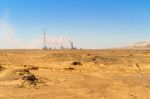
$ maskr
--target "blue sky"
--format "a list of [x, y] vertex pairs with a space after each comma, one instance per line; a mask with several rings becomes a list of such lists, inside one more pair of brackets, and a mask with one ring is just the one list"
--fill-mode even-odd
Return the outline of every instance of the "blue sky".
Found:
[[63, 35], [68, 37], [73, 40], [76, 46], [80, 48], [107, 48], [125, 46], [131, 43], [139, 41], [146, 41], [150, 39], [150, 1], [148, 0], [0, 0], [0, 18], [9, 21], [15, 30], [14, 35], [19, 38], [24, 40], [31, 41], [35, 38], [42, 36], [43, 29], [46, 29], [49, 36], [58, 36]]

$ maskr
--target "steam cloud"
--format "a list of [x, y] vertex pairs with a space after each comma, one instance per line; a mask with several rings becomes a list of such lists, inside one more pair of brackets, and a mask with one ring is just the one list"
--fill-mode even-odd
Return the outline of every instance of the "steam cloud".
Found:
[[71, 40], [65, 36], [61, 36], [59, 37], [47, 37], [48, 42], [48, 46], [50, 46], [50, 47], [58, 49], [62, 46], [66, 48], [70, 48], [70, 42]]

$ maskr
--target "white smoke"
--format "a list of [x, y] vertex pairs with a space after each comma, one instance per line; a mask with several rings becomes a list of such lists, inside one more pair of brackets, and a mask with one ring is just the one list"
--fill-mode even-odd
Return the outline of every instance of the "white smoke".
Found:
[[47, 45], [53, 48], [57, 48], [58, 49], [63, 46], [65, 48], [70, 48], [70, 41], [71, 41], [68, 37], [64, 36], [56, 37], [49, 36], [47, 37], [48, 39], [48, 44]]
[[[11, 23], [9, 20], [10, 19], [3, 17], [5, 18], [0, 18], [0, 48], [7, 49], [35, 49], [42, 48], [43, 38], [43, 37], [36, 38], [31, 40], [32, 41], [27, 41], [20, 38], [16, 36], [15, 32], [15, 28]], [[69, 48], [70, 46], [71, 45], [69, 43], [70, 39], [64, 36], [56, 37], [52, 36], [48, 36], [47, 34], [46, 38], [47, 46], [53, 48], [57, 48], [57, 49], [61, 47], [62, 46], [66, 48]], [[8, 15], [7, 16], [8, 18]]]
[[18, 44], [19, 43], [21, 42], [22, 41], [14, 36], [14, 31], [15, 31], [13, 26], [12, 26], [8, 20], [4, 19], [1, 18], [0, 21], [0, 47], [7, 48], [13, 48], [15, 45], [17, 48]]
[[34, 39], [30, 42], [27, 41], [20, 38], [15, 35], [15, 30], [14, 26], [10, 23], [9, 19], [5, 18], [0, 18], [0, 48], [5, 49], [26, 49], [31, 48], [29, 49], [36, 48], [40, 48], [41, 44], [40, 46], [41, 43], [39, 42], [41, 42], [40, 39]]

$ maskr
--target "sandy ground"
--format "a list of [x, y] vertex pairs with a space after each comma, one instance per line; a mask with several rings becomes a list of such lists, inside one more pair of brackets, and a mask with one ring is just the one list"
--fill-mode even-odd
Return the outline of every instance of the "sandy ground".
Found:
[[113, 50], [53, 50], [49, 51], [31, 50], [1, 50], [0, 53], [0, 99], [150, 99], [150, 50], [122, 50]]

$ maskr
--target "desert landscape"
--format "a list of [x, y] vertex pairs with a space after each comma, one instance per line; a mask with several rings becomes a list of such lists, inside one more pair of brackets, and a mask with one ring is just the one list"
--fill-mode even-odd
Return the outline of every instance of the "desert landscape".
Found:
[[0, 53], [0, 99], [149, 99], [150, 97], [150, 50], [138, 50], [116, 49], [109, 49], [105, 50], [44, 50], [1, 50]]
[[0, 99], [150, 99], [150, 24], [150, 0], [0, 0]]

